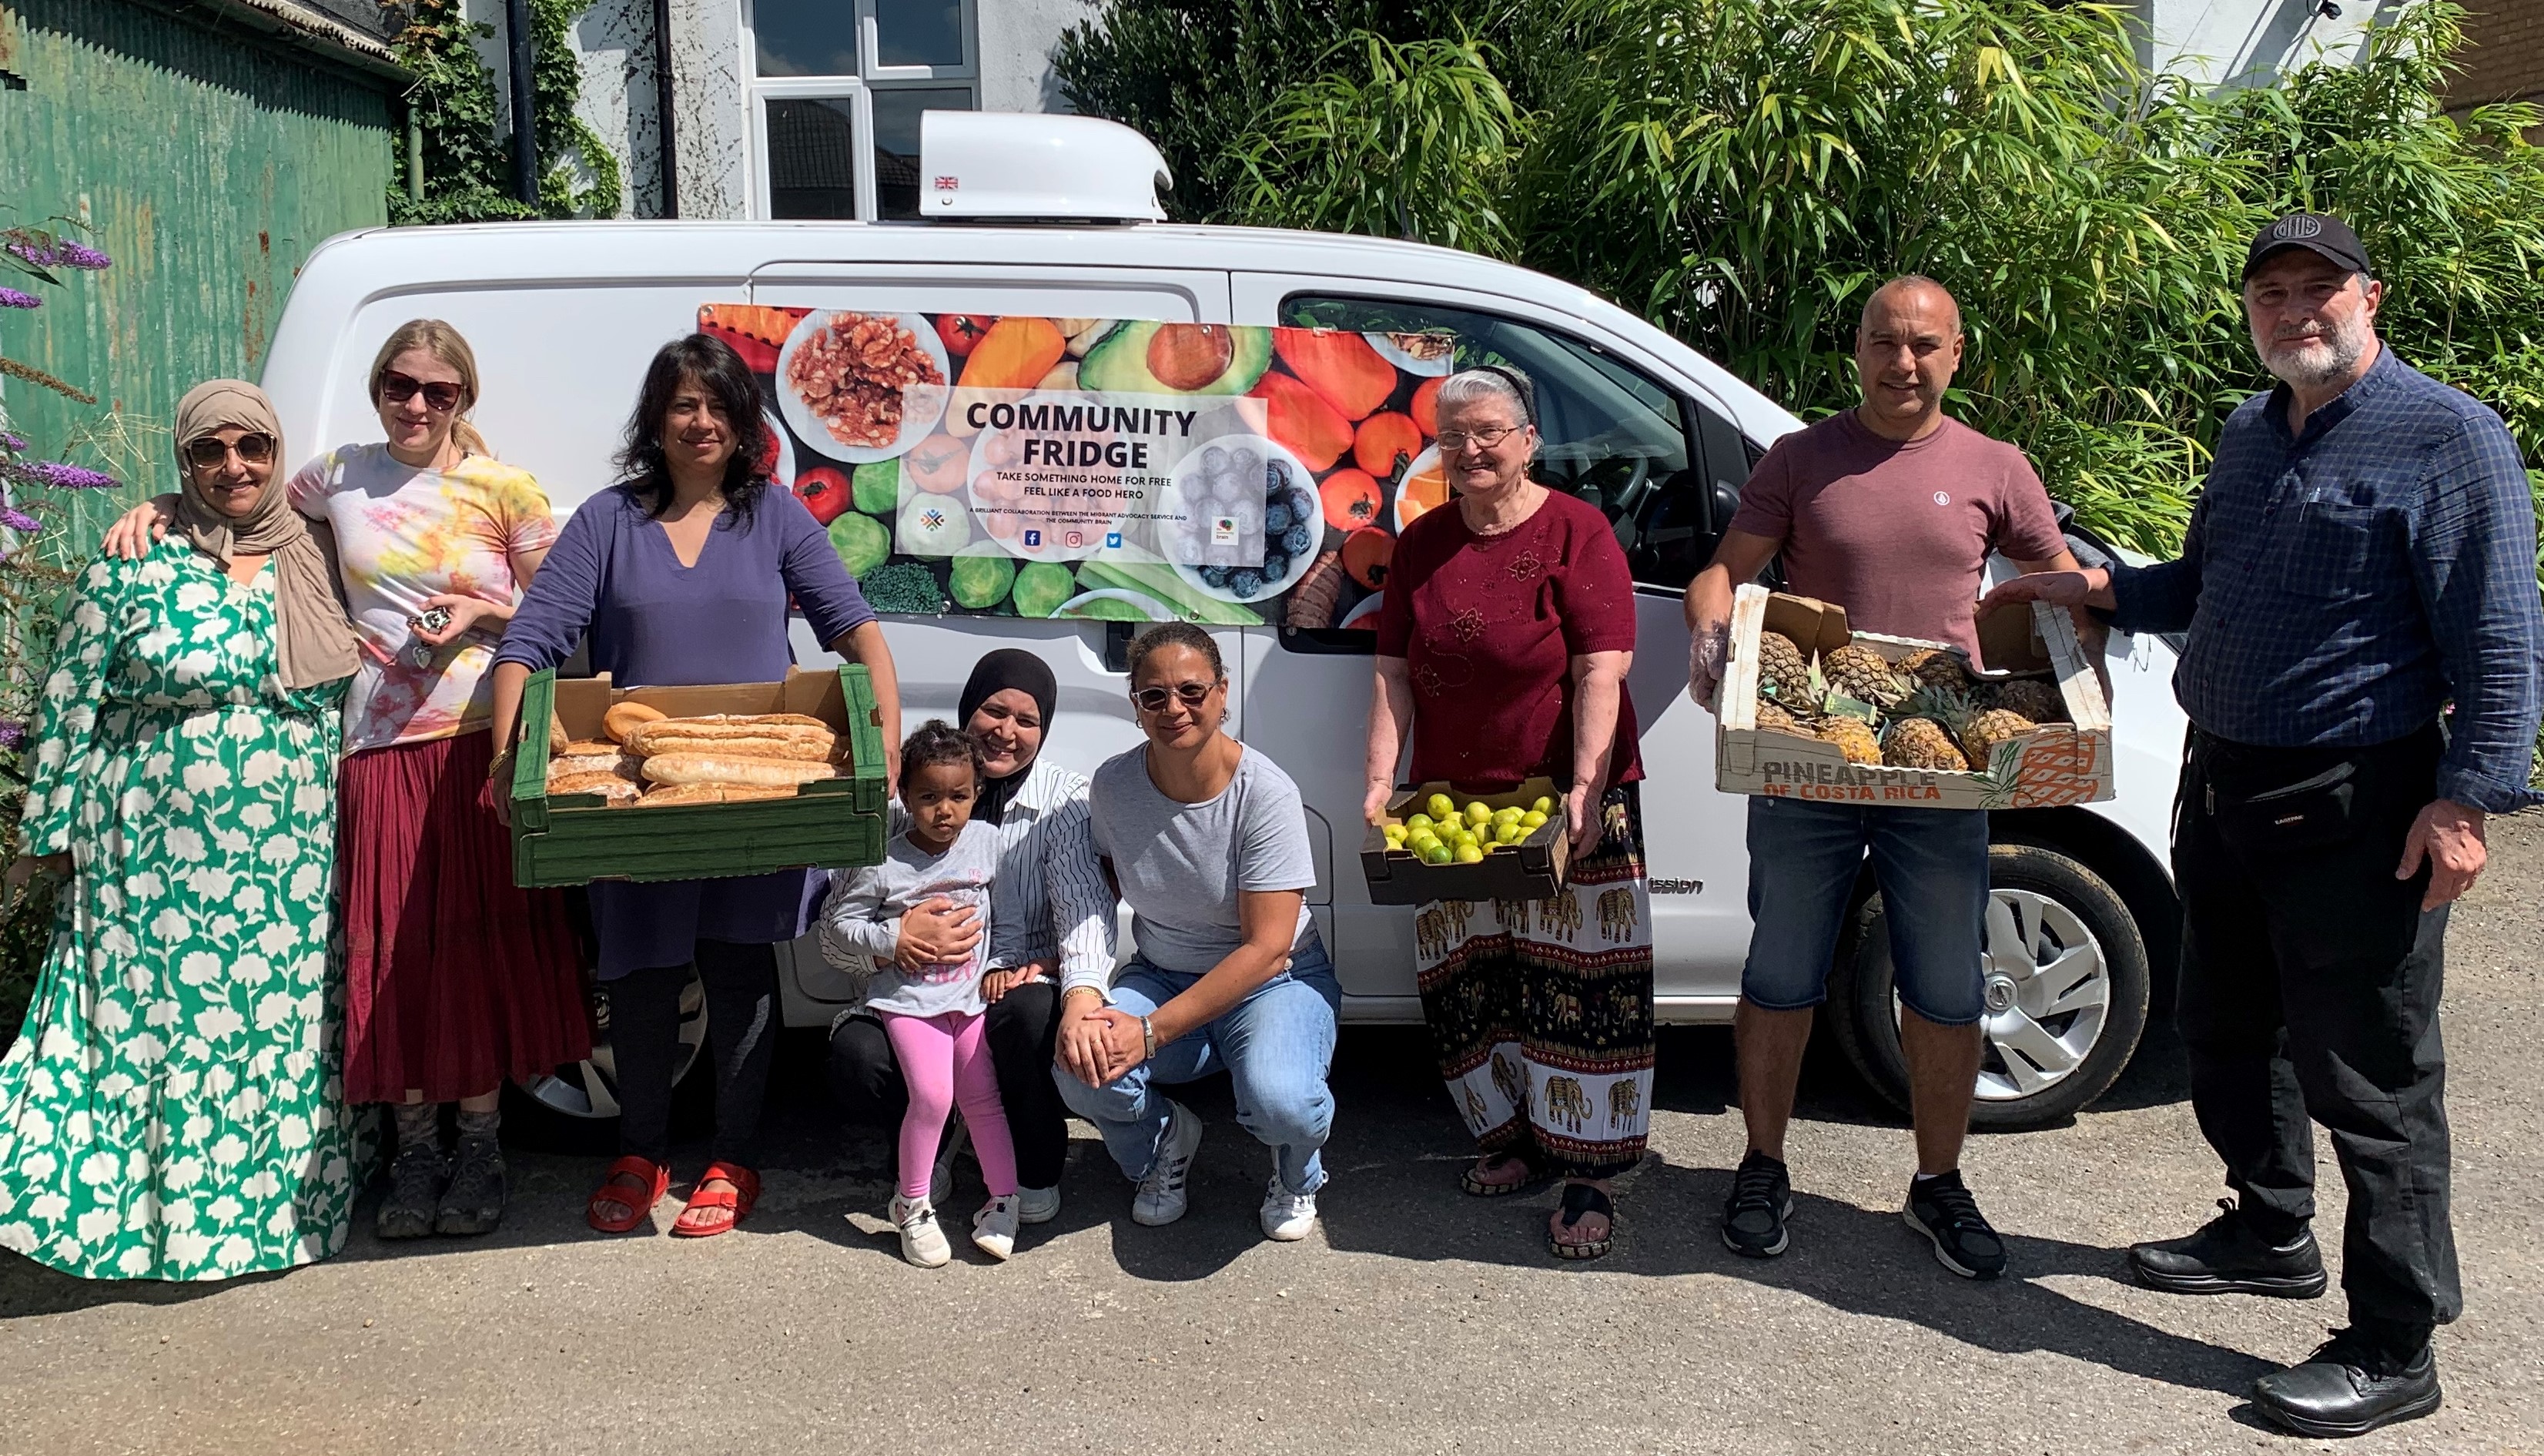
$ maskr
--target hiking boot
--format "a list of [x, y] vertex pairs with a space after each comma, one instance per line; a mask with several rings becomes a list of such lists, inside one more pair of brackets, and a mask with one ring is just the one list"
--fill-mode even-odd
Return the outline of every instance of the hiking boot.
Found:
[[1960, 1277], [1985, 1280], [2000, 1277], [2007, 1264], [2004, 1243], [1983, 1217], [1957, 1170], [1934, 1176], [1913, 1179], [1902, 1214], [1908, 1225], [1932, 1243], [1939, 1262]]
[[2425, 1338], [2408, 1358], [2356, 1330], [2342, 1330], [2300, 1364], [2260, 1377], [2251, 1390], [2257, 1412], [2271, 1422], [2297, 1434], [2314, 1437], [2354, 1437], [2385, 1425], [2432, 1414], [2442, 1405], [2432, 1348]]
[[1723, 1242], [1730, 1251], [1747, 1257], [1765, 1258], [1782, 1254], [1789, 1245], [1786, 1225], [1792, 1211], [1789, 1174], [1785, 1163], [1753, 1150], [1744, 1157], [1734, 1173], [1731, 1191], [1723, 1207], [1720, 1229]]
[[398, 1240], [422, 1238], [434, 1233], [439, 1196], [447, 1178], [446, 1163], [440, 1151], [427, 1143], [401, 1148], [388, 1169], [388, 1190], [376, 1213], [375, 1232], [382, 1239]]
[[440, 1198], [433, 1227], [442, 1236], [475, 1236], [492, 1232], [500, 1223], [507, 1199], [507, 1170], [499, 1142], [494, 1137], [461, 1137], [448, 1183]]
[[2186, 1294], [2245, 1293], [2305, 1300], [2321, 1296], [2329, 1285], [2315, 1237], [2304, 1227], [2285, 1242], [2273, 1243], [2257, 1233], [2234, 1201], [2220, 1198], [2220, 1214], [2186, 1238], [2133, 1245], [2128, 1261], [2138, 1282], [2157, 1290]]

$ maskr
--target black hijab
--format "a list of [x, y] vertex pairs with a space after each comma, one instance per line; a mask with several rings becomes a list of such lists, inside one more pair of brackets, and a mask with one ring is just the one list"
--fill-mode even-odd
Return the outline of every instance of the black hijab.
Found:
[[[1010, 688], [1023, 691], [1035, 701], [1042, 722], [1043, 740], [1035, 756], [1048, 747], [1057, 695], [1057, 681], [1050, 667], [1036, 654], [1018, 649], [997, 649], [979, 659], [958, 701], [959, 726], [968, 732], [970, 719], [992, 695]], [[973, 816], [991, 824], [999, 824], [1004, 810], [1031, 772], [1031, 766], [1004, 778], [985, 778]]]

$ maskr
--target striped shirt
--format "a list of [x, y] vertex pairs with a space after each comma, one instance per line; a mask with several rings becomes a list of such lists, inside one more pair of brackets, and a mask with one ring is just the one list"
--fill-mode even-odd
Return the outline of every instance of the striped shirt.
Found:
[[2543, 801], [2526, 784], [2544, 697], [2544, 611], [2536, 577], [2536, 522], [2528, 477], [2512, 438], [2496, 412], [2405, 364], [2386, 347], [2363, 377], [2289, 433], [2285, 385], [2246, 401], [2224, 428], [2179, 560], [2113, 572], [2114, 626], [2133, 632], [2188, 631], [2187, 648], [2173, 681], [2191, 723], [2223, 740], [2260, 747], [2369, 746], [2423, 730], [2451, 701], [2449, 740], [2435, 789], [2440, 798], [2499, 813]]

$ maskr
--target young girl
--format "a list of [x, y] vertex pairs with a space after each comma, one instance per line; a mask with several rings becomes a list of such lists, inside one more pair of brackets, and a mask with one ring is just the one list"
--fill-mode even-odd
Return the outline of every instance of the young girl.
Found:
[[[872, 970], [866, 1006], [880, 1016], [908, 1087], [909, 1104], [898, 1135], [899, 1188], [889, 1208], [906, 1259], [924, 1268], [945, 1265], [951, 1254], [930, 1201], [930, 1180], [940, 1136], [952, 1106], [961, 1105], [991, 1197], [973, 1218], [973, 1244], [997, 1260], [1010, 1256], [1019, 1223], [1014, 1150], [984, 1035], [983, 968], [989, 958], [991, 894], [1001, 844], [994, 826], [972, 819], [981, 789], [982, 754], [970, 736], [940, 720], [924, 723], [904, 745], [899, 790], [909, 825], [890, 842], [881, 864], [835, 871], [821, 937], [827, 957], [852, 974]], [[940, 895], [974, 911], [984, 932], [974, 950], [955, 962], [897, 961], [898, 923], [908, 911]]]

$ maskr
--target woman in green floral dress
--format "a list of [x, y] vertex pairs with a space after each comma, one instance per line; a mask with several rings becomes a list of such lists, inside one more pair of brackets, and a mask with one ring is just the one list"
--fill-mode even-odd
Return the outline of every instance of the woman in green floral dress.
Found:
[[0, 1246], [78, 1277], [203, 1280], [299, 1265], [342, 1249], [356, 1186], [340, 1080], [340, 1042], [327, 955], [339, 707], [356, 649], [321, 549], [288, 506], [276, 469], [282, 445], [271, 407], [255, 387], [226, 379], [199, 386], [180, 404], [177, 431], [184, 478], [177, 528], [139, 563], [105, 557], [86, 569], [67, 599], [42, 708], [15, 879], [38, 865], [64, 874], [47, 957], [20, 1037], [0, 1061]]

